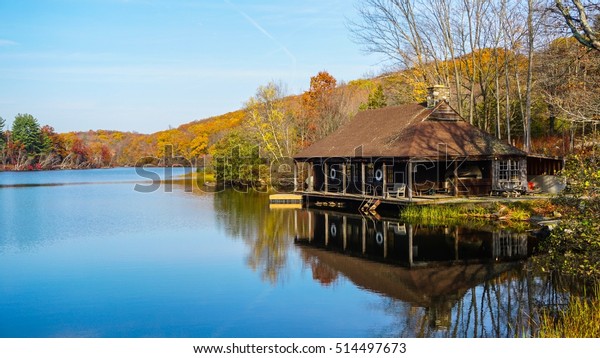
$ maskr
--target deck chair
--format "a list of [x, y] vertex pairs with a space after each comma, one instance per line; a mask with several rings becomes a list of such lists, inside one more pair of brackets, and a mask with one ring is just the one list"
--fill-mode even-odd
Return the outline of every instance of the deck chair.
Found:
[[388, 192], [388, 197], [393, 198], [391, 197], [398, 198], [405, 197], [406, 191], [406, 184], [402, 184], [394, 184], [392, 191]]

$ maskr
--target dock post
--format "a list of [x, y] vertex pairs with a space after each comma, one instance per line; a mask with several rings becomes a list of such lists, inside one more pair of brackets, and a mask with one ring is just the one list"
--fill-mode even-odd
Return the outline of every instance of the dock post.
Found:
[[458, 228], [457, 226], [454, 230], [454, 242], [455, 260], [458, 261], [459, 259], [459, 237]]
[[293, 179], [294, 187], [294, 192], [298, 191], [298, 162], [294, 160], [294, 181]]
[[294, 227], [295, 237], [297, 238], [299, 236], [298, 223], [298, 211], [296, 210], [294, 210]]
[[455, 197], [458, 196], [458, 168], [456, 158], [454, 161], [453, 173], [453, 177], [454, 185], [453, 184], [454, 195]]
[[308, 231], [309, 243], [312, 242], [314, 231], [312, 225], [312, 211], [307, 211], [308, 215]]
[[329, 171], [328, 165], [326, 162], [322, 164], [322, 166], [324, 174], [324, 190], [327, 194], [328, 191], [328, 187]]
[[327, 247], [329, 242], [329, 230], [330, 232], [329, 223], [329, 216], [326, 212], [324, 215], [325, 217], [325, 247]]
[[313, 192], [314, 190], [315, 173], [314, 168], [314, 164], [311, 162], [309, 162], [310, 167], [309, 170], [308, 177], [309, 175], [308, 184], [309, 189], [308, 187], [309, 192]]
[[347, 224], [347, 218], [344, 214], [343, 219], [342, 229], [343, 237], [343, 250], [345, 251], [347, 247], [347, 228], [346, 230]]
[[382, 168], [383, 176], [382, 180], [383, 180], [382, 194], [383, 198], [386, 198], [387, 196], [387, 165], [384, 163], [383, 162]]
[[412, 201], [413, 195], [413, 163], [409, 160], [407, 164], [407, 192], [409, 201]]
[[347, 180], [346, 170], [347, 170], [346, 162], [345, 161], [342, 165], [342, 183], [343, 189], [342, 193], [345, 195], [346, 194]]
[[411, 224], [407, 224], [408, 244], [408, 249], [409, 263], [409, 267], [412, 267], [414, 258], [413, 255], [413, 228]]
[[361, 189], [362, 195], [365, 195], [366, 193], [366, 185], [365, 180], [366, 182], [365, 164], [364, 162], [361, 162]]
[[364, 217], [362, 217], [362, 253], [365, 254], [366, 252], [366, 229], [367, 231], [366, 224], [366, 218]]
[[383, 223], [383, 238], [384, 254], [384, 258], [387, 258], [388, 252], [388, 236], [389, 222], [385, 221]]

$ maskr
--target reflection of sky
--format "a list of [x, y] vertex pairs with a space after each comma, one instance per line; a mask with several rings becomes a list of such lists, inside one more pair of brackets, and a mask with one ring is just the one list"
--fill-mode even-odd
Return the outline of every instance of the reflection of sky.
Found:
[[148, 194], [136, 193], [130, 184], [11, 188], [0, 189], [0, 337], [66, 337], [71, 336], [114, 337], [274, 337], [369, 336], [381, 325], [388, 325], [393, 317], [373, 308], [381, 300], [378, 295], [363, 291], [344, 279], [329, 287], [324, 287], [314, 280], [294, 250], [288, 256], [285, 280], [276, 284], [264, 281], [258, 272], [251, 271], [246, 264], [248, 248], [243, 241], [232, 239], [214, 220], [212, 195], [190, 195], [177, 190], [169, 194], [161, 190]]
[[171, 168], [137, 168], [139, 169], [131, 168], [100, 169], [71, 170], [41, 171], [0, 172], [0, 186], [4, 185], [27, 184], [55, 184], [78, 183], [99, 183], [116, 182], [145, 181], [152, 180], [149, 173], [155, 173], [162, 179], [168, 178], [183, 174], [190, 170], [180, 167], [175, 167]]

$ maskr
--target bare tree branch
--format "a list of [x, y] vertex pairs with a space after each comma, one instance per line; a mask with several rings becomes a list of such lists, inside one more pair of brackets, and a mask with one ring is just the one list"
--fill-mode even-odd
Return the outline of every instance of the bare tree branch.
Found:
[[587, 12], [598, 11], [600, 7], [599, 3], [593, 4], [594, 3], [585, 4], [580, 0], [571, 0], [572, 6], [567, 5], [561, 0], [555, 0], [555, 4], [560, 14], [564, 19], [566, 23], [573, 35], [580, 43], [589, 48], [600, 51], [600, 34], [592, 25], [589, 19], [590, 17]]

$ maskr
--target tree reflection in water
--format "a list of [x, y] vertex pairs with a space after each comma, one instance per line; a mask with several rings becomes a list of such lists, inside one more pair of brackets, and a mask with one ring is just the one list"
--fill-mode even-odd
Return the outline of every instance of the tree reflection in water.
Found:
[[292, 238], [294, 234], [293, 213], [288, 210], [269, 210], [268, 196], [252, 191], [248, 193], [242, 193], [231, 190], [225, 190], [214, 195], [214, 204], [216, 215], [216, 219], [220, 227], [225, 228], [231, 236], [239, 238], [251, 248], [247, 258], [247, 263], [252, 269], [261, 273], [261, 277], [271, 283], [275, 283], [282, 279], [282, 274], [286, 268], [285, 265]]

